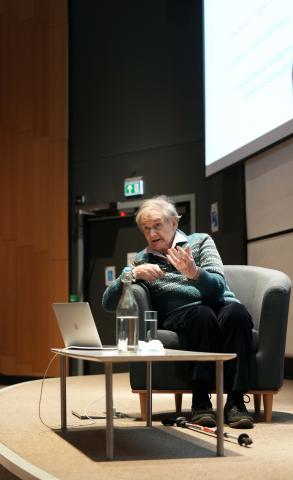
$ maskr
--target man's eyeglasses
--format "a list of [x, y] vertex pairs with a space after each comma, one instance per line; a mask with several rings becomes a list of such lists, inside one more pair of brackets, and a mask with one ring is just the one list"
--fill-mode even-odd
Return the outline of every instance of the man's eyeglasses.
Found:
[[144, 226], [142, 227], [142, 231], [147, 234], [150, 233], [152, 232], [150, 231], [154, 231], [155, 233], [160, 232], [163, 228], [165, 224], [165, 222], [156, 222], [155, 224], [150, 227], [148, 226]]

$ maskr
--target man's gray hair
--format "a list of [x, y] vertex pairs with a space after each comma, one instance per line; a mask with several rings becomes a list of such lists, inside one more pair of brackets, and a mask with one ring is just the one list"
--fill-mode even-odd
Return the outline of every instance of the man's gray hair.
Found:
[[150, 214], [153, 212], [158, 212], [158, 214], [162, 215], [164, 219], [168, 221], [174, 218], [179, 222], [180, 216], [179, 216], [173, 201], [165, 195], [161, 195], [144, 200], [140, 206], [136, 214], [136, 222], [140, 227], [141, 223], [141, 216]]

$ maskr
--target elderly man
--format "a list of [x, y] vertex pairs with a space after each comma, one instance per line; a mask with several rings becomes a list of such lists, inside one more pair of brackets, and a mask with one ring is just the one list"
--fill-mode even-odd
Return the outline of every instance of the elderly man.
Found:
[[[133, 281], [143, 281], [149, 289], [154, 309], [158, 310], [160, 328], [164, 328], [178, 333], [181, 348], [196, 351], [220, 351], [237, 353], [238, 358], [225, 364], [225, 386], [227, 393], [227, 399], [224, 409], [225, 422], [233, 428], [253, 428], [253, 418], [249, 415], [244, 402], [244, 395], [249, 388], [253, 322], [246, 309], [235, 297], [226, 284], [221, 258], [211, 237], [206, 234], [197, 233], [187, 236], [178, 229], [179, 216], [172, 201], [165, 196], [159, 196], [144, 201], [137, 212], [136, 221], [148, 244], [147, 248], [136, 255], [132, 269]], [[190, 374], [193, 386], [192, 407], [192, 422], [211, 427], [216, 425], [215, 412], [212, 407], [209, 394], [213, 378], [212, 367], [209, 363], [193, 362]], [[116, 309], [122, 290], [121, 275], [105, 291], [103, 297], [103, 305], [105, 309], [112, 311]]]

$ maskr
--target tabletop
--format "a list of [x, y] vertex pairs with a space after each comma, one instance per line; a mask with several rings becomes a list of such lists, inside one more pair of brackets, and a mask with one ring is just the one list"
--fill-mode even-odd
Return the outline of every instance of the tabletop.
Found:
[[50, 350], [54, 353], [68, 357], [102, 363], [110, 363], [137, 362], [142, 361], [146, 362], [157, 361], [166, 361], [164, 362], [173, 361], [226, 361], [236, 358], [236, 353], [223, 353], [203, 352], [199, 352], [180, 350], [164, 349], [164, 351], [153, 351], [121, 352], [117, 350], [82, 350], [80, 349], [76, 350], [65, 348], [62, 349], [58, 348], [53, 348]]

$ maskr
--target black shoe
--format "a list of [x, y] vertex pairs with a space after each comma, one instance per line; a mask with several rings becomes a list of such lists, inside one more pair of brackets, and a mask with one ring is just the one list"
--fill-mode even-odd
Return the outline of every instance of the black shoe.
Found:
[[212, 428], [216, 426], [216, 416], [214, 411], [210, 402], [209, 403], [205, 405], [193, 406], [192, 409], [192, 415], [191, 419], [192, 423], [198, 424], [198, 425], [207, 427]]
[[192, 415], [191, 419], [193, 423], [211, 428], [216, 426], [216, 418], [215, 413], [212, 408], [212, 404], [210, 400], [207, 383], [203, 381], [196, 381], [194, 385], [193, 391], [192, 406]]
[[228, 397], [227, 401], [224, 408], [224, 413], [225, 421], [230, 427], [235, 428], [239, 428], [246, 429], [253, 428], [253, 418], [248, 412], [245, 405], [244, 401], [243, 394], [233, 395]]

